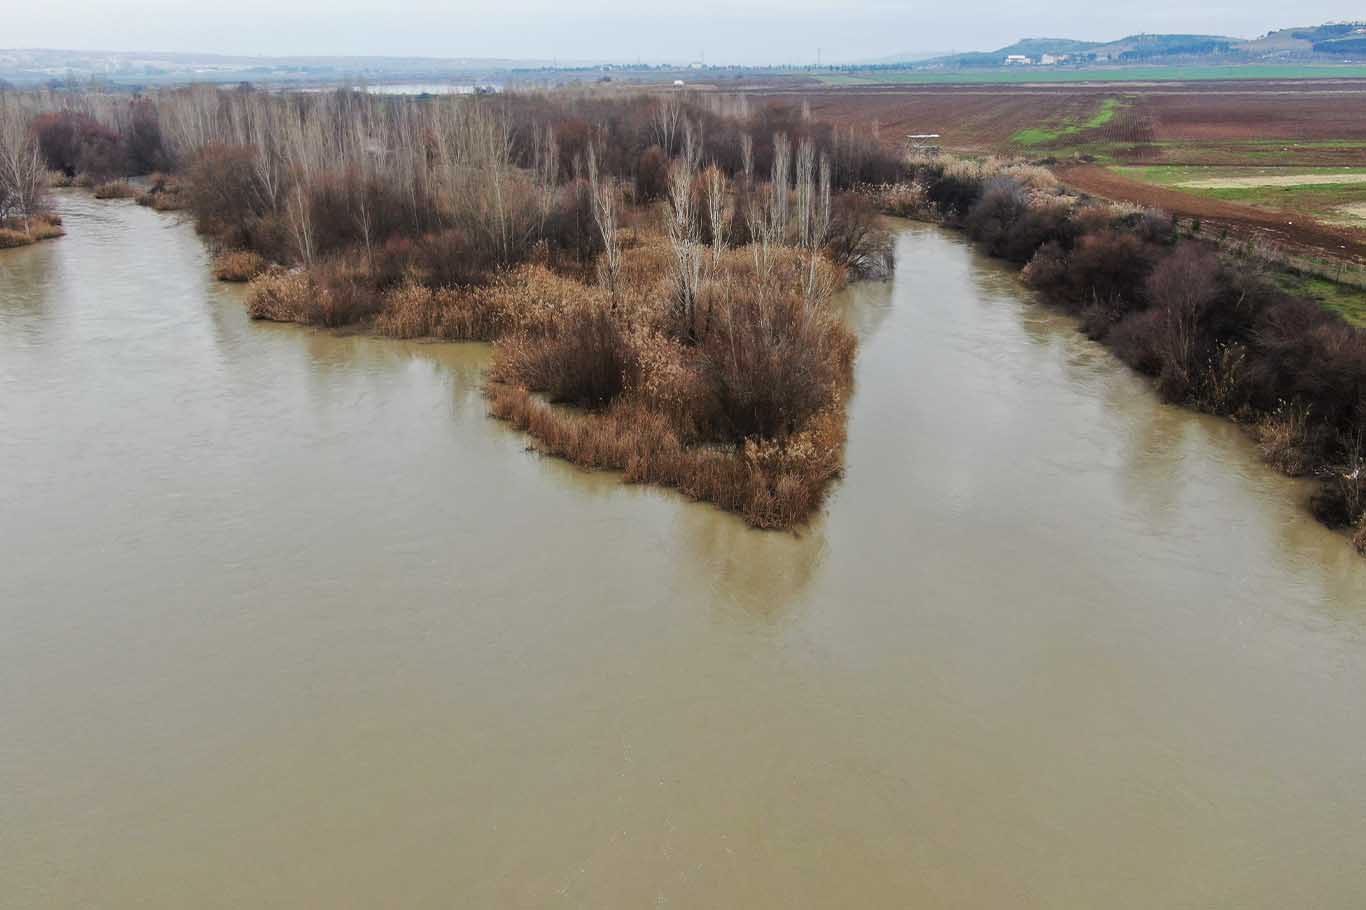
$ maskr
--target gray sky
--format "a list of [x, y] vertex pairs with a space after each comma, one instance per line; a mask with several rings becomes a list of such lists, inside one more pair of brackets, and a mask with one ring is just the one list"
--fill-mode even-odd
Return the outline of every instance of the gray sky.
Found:
[[641, 0], [389, 0], [41, 0], [5, 17], [0, 45], [11, 47], [176, 51], [278, 55], [370, 55], [645, 60], [689, 61], [704, 52], [707, 63], [810, 63], [820, 47], [826, 62], [871, 58], [908, 51], [986, 50], [1023, 37], [1045, 36], [1106, 40], [1137, 32], [1191, 32], [1251, 37], [1271, 29], [1362, 16], [1358, 3], [1309, 2], [1152, 0], [1143, 3], [1085, 0], [1062, 0], [1041, 5], [992, 0], [926, 3], [877, 0], [684, 0], [673, 4]]

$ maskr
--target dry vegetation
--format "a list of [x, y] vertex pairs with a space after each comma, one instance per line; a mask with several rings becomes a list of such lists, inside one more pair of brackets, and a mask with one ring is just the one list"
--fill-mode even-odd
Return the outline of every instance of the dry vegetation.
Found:
[[867, 195], [847, 191], [864, 183], [895, 180], [901, 165], [858, 131], [833, 129], [788, 106], [750, 110], [742, 99], [557, 95], [415, 100], [348, 92], [285, 95], [194, 89], [129, 101], [90, 96], [28, 96], [30, 131], [46, 168], [107, 198], [135, 195], [124, 176], [155, 171], [138, 201], [162, 210], [185, 209], [218, 252], [213, 271], [223, 281], [251, 281], [247, 307], [254, 318], [366, 330], [394, 337], [493, 341], [496, 355], [487, 381], [491, 412], [532, 434], [541, 450], [587, 467], [620, 470], [629, 481], [664, 485], [739, 513], [754, 526], [785, 529], [808, 519], [841, 469], [855, 342], [832, 310], [830, 297], [847, 278], [886, 274], [891, 244]]
[[48, 177], [43, 157], [29, 125], [29, 116], [16, 97], [0, 92], [0, 248], [18, 247], [63, 234], [60, 218], [51, 213], [48, 204]]

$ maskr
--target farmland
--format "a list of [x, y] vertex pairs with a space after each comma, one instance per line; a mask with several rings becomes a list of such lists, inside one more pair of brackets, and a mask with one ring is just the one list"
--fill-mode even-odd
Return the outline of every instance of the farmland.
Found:
[[[998, 85], [868, 85], [803, 92], [816, 116], [842, 123], [877, 122], [884, 143], [912, 133], [937, 133], [946, 150], [967, 154], [1005, 154], [1048, 163], [1073, 187], [1095, 195], [1159, 208], [1222, 233], [1270, 244], [1320, 272], [1351, 274], [1366, 260], [1365, 184], [1356, 175], [1328, 181], [1327, 176], [1366, 174], [1366, 80], [1300, 80], [1280, 72], [1276, 79], [1177, 82]], [[1200, 185], [1210, 179], [1239, 181], [1221, 186]], [[1335, 261], [1344, 259], [1355, 268], [1339, 271]], [[1311, 176], [1285, 184], [1277, 177]], [[1136, 69], [1123, 70], [1135, 79]]]
[[1357, 78], [1366, 76], [1366, 66], [1311, 64], [1252, 64], [1239, 66], [1217, 65], [1182, 65], [1055, 68], [1028, 67], [941, 71], [917, 70], [864, 70], [818, 76], [825, 84], [839, 86], [906, 85], [1022, 85], [1042, 83], [1058, 84], [1156, 82], [1222, 81]]

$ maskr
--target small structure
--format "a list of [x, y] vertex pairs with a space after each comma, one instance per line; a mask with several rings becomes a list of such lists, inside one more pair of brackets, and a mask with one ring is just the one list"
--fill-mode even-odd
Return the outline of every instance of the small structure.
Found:
[[1046, 53], [1041, 55], [1040, 61], [1040, 65], [1054, 65], [1066, 62], [1069, 58], [1069, 54], [1052, 54]]
[[1032, 64], [1032, 59], [1028, 56], [1017, 54], [1007, 55], [1004, 61], [1004, 65], [1028, 65]]
[[931, 155], [938, 154], [940, 150], [939, 140], [941, 134], [933, 133], [926, 133], [922, 134], [907, 134], [906, 139], [906, 146], [907, 152], [916, 155]]
[[684, 80], [678, 79], [674, 79], [672, 85], [675, 87], [683, 87], [685, 84]]

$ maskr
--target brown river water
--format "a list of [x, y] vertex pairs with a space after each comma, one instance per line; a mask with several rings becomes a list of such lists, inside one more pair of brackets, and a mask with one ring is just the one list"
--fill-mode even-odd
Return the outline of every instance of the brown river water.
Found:
[[464, 907], [1355, 908], [1366, 902], [1366, 562], [1305, 513], [1306, 489], [1267, 470], [1237, 427], [1159, 404], [1146, 385], [951, 233], [916, 225], [900, 231], [895, 280], [853, 288], [846, 307], [862, 339], [845, 476], [821, 517], [799, 535], [756, 532], [716, 509], [536, 456], [522, 437], [487, 417], [479, 389], [485, 346], [400, 343], [248, 321], [239, 289], [213, 283], [204, 249], [188, 225], [128, 204], [62, 195], [68, 237], [0, 255], [0, 906], [22, 908]]

